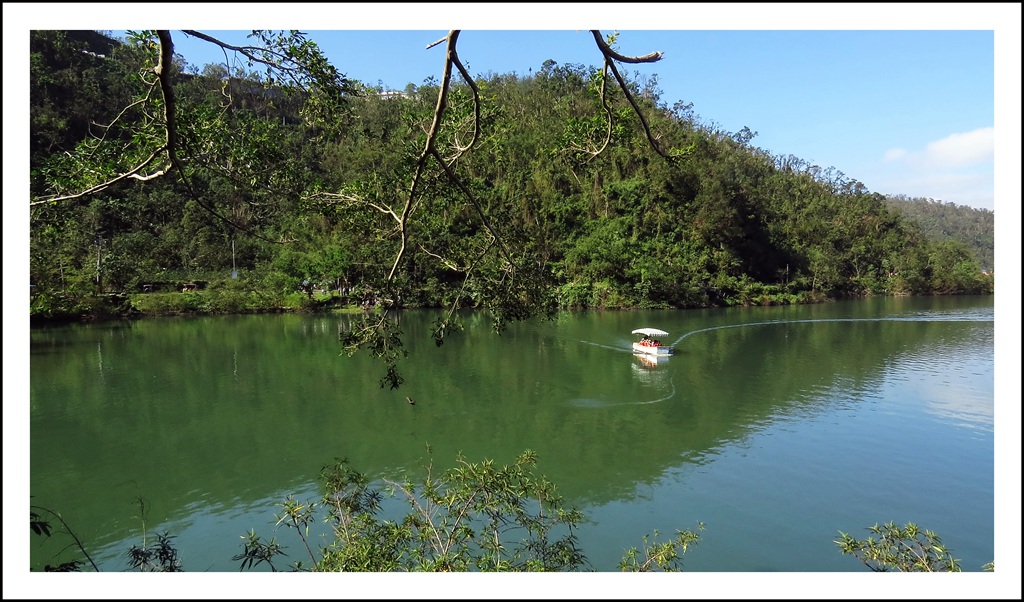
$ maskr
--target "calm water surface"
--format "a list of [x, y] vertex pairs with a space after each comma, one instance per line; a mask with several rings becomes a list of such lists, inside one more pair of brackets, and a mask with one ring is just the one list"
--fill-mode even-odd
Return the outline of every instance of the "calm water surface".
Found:
[[[968, 572], [994, 559], [994, 325], [992, 297], [870, 299], [810, 306], [708, 310], [564, 313], [556, 321], [516, 324], [500, 336], [492, 333], [485, 315], [466, 314], [466, 328], [437, 349], [429, 335], [433, 311], [407, 311], [399, 317], [410, 356], [399, 364], [407, 383], [396, 392], [379, 387], [383, 366], [367, 356], [343, 357], [337, 334], [354, 318], [341, 315], [283, 315], [161, 319], [32, 329], [30, 366], [30, 501], [58, 510], [75, 529], [104, 571], [126, 570], [125, 551], [141, 543], [143, 531], [174, 534], [186, 571], [237, 571], [242, 535], [252, 529], [285, 544], [291, 561], [302, 559], [296, 535], [275, 525], [276, 504], [287, 496], [316, 497], [320, 467], [342, 456], [374, 478], [417, 474], [432, 446], [434, 467], [450, 467], [459, 451], [469, 460], [509, 463], [526, 448], [539, 452], [539, 468], [588, 519], [579, 529], [581, 546], [595, 571], [614, 571], [626, 548], [641, 546], [643, 535], [705, 526], [700, 543], [685, 555], [685, 571], [867, 571], [857, 560], [840, 555], [833, 541], [840, 530], [865, 538], [872, 523], [912, 521], [939, 533]], [[677, 354], [651, 367], [630, 353], [631, 330], [645, 325], [667, 330]], [[32, 537], [31, 568], [72, 558], [58, 555], [61, 546]], [[144, 520], [135, 499], [146, 500]]]

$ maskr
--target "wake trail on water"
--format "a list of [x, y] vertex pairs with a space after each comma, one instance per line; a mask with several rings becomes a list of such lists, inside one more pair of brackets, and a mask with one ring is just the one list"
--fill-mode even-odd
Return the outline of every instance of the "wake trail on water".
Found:
[[674, 384], [674, 380], [670, 378], [669, 383], [672, 391], [666, 396], [651, 400], [626, 402], [609, 402], [593, 399], [575, 399], [570, 401], [571, 404], [580, 407], [601, 408], [621, 406], [644, 405], [659, 403], [673, 398], [676, 394], [676, 389]]
[[652, 400], [646, 401], [627, 402], [611, 404], [607, 404], [612, 406], [621, 405], [645, 405], [663, 402], [670, 399], [676, 395], [676, 389], [674, 385], [674, 380], [670, 378], [671, 393], [664, 397]]
[[882, 321], [925, 322], [992, 322], [994, 319], [961, 319], [939, 318], [905, 317], [888, 317], [886, 318], [831, 318], [792, 320], [769, 321], [737, 324], [716, 326], [687, 332], [678, 338], [671, 346], [676, 346], [684, 339], [695, 334], [717, 330], [750, 326], [773, 325], [804, 323], [849, 322], [878, 322]]
[[626, 348], [603, 344], [583, 340], [579, 340], [579, 342], [589, 345], [611, 350], [615, 351], [632, 352], [632, 348]]
[[[909, 316], [911, 317], [863, 318], [833, 318], [769, 321], [724, 325], [695, 330], [685, 333], [673, 342], [671, 346], [675, 346], [688, 337], [700, 333], [718, 330], [751, 326], [776, 325], [804, 323], [853, 322], [877, 322], [881, 321], [926, 322], [991, 322], [995, 319], [973, 319]], [[599, 343], [585, 340], [578, 340], [581, 343], [610, 350], [633, 353], [632, 347], [627, 348]]]

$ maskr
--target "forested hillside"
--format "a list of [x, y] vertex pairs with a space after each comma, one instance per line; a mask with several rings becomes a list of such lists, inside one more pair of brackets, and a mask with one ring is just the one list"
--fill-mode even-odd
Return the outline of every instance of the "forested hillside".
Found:
[[[34, 315], [82, 311], [98, 293], [134, 293], [198, 282], [238, 290], [272, 305], [301, 290], [357, 291], [393, 306], [486, 307], [500, 320], [515, 319], [552, 307], [693, 307], [810, 302], [850, 295], [991, 293], [990, 230], [976, 229], [940, 237], [913, 202], [896, 204], [836, 171], [755, 147], [750, 130], [730, 134], [708, 125], [683, 101], [661, 98], [656, 79], [626, 78], [629, 97], [601, 67], [547, 61], [530, 75], [490, 74], [427, 80], [397, 95], [344, 77], [319, 63], [315, 48], [302, 39], [288, 39], [307, 72], [332, 83], [327, 87], [213, 65], [191, 67], [175, 56], [171, 90], [159, 88], [153, 67], [166, 40], [149, 33], [99, 53], [84, 36], [37, 30], [31, 34], [31, 270]], [[167, 169], [149, 160], [167, 154]], [[446, 103], [439, 112], [438, 93], [445, 91]]]
[[904, 218], [920, 227], [923, 235], [930, 240], [937, 242], [954, 241], [965, 244], [984, 271], [993, 272], [995, 267], [994, 250], [994, 212], [963, 205], [926, 198], [908, 197], [904, 195], [887, 196], [891, 207], [897, 210]]

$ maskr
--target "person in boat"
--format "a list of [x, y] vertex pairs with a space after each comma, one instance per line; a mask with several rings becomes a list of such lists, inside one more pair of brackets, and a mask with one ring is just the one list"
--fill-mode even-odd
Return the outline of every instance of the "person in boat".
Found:
[[650, 339], [649, 335], [644, 334], [639, 344], [643, 346], [649, 346], [650, 344]]
[[661, 341], [659, 340], [653, 340], [652, 344], [654, 345], [652, 346], [658, 347], [662, 345]]

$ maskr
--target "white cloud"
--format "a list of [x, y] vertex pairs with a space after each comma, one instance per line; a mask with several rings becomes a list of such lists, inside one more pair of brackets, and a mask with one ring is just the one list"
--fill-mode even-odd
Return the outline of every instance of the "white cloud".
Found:
[[886, 150], [882, 161], [889, 166], [875, 175], [877, 180], [868, 185], [886, 194], [905, 194], [912, 197], [930, 198], [982, 208], [994, 209], [994, 179], [993, 175], [995, 140], [993, 127], [983, 127], [972, 131], [952, 134], [946, 137], [929, 143], [921, 150], [909, 150], [897, 147]]
[[953, 134], [943, 139], [928, 144], [921, 158], [925, 168], [936, 169], [964, 167], [993, 161], [994, 155], [994, 127], [978, 128], [970, 132]]
[[904, 174], [892, 176], [874, 183], [874, 189], [885, 194], [902, 194], [917, 198], [927, 198], [985, 209], [994, 210], [994, 179], [992, 173], [972, 173], [929, 172], [916, 175]]
[[923, 150], [912, 152], [902, 148], [892, 148], [885, 151], [883, 158], [886, 162], [901, 162], [907, 167], [922, 171], [961, 168], [991, 162], [994, 158], [994, 127], [984, 127], [969, 132], [952, 134], [942, 139], [928, 143]]

